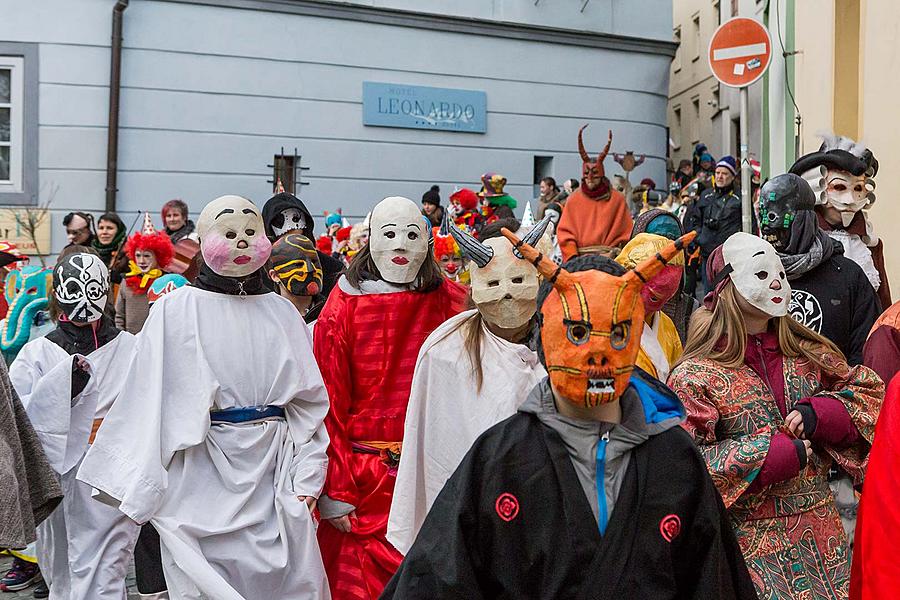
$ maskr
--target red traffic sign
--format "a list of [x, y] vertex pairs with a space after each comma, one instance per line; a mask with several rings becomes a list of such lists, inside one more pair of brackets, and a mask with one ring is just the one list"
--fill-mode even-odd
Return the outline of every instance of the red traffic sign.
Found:
[[735, 17], [720, 25], [713, 35], [709, 45], [708, 60], [713, 74], [723, 85], [739, 88], [748, 86], [763, 76], [771, 61], [772, 43], [767, 29], [753, 18]]

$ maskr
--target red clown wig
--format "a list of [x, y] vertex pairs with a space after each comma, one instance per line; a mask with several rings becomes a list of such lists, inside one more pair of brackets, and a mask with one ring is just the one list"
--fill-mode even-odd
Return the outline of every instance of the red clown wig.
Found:
[[440, 227], [433, 227], [434, 247], [434, 256], [438, 261], [442, 257], [447, 255], [459, 257], [462, 256], [460, 250], [455, 240], [451, 235], [443, 236], [439, 233]]
[[123, 249], [131, 261], [135, 261], [135, 251], [142, 250], [153, 252], [156, 258], [159, 268], [164, 269], [171, 261], [174, 255], [174, 248], [169, 236], [162, 232], [145, 233], [141, 232], [136, 232], [129, 237]]

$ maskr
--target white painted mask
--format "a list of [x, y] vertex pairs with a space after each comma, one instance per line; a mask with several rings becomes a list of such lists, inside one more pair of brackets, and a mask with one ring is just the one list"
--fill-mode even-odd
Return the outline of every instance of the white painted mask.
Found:
[[732, 268], [730, 277], [739, 294], [752, 306], [773, 317], [781, 317], [787, 315], [791, 289], [782, 264], [773, 246], [764, 240], [748, 233], [738, 232], [727, 239], [723, 246], [723, 261]]
[[282, 210], [279, 214], [283, 217], [283, 222], [281, 226], [276, 226], [272, 223], [272, 230], [276, 238], [280, 237], [285, 233], [292, 231], [304, 231], [307, 226], [304, 216], [298, 208], [289, 208]]
[[513, 254], [512, 244], [504, 237], [490, 238], [482, 243], [493, 250], [493, 257], [485, 266], [480, 268], [472, 261], [469, 265], [472, 299], [487, 322], [503, 329], [517, 329], [525, 325], [534, 315], [536, 308], [536, 297], [539, 286], [538, 273], [534, 266]]
[[197, 227], [201, 245], [201, 252], [205, 262], [215, 273], [227, 277], [243, 277], [249, 275], [263, 266], [268, 259], [271, 252], [271, 244], [265, 234], [262, 218], [258, 209], [252, 202], [240, 196], [226, 195], [213, 200], [203, 209], [198, 220]]
[[107, 267], [98, 256], [86, 253], [72, 254], [55, 267], [53, 274], [53, 288], [55, 297], [62, 311], [70, 321], [77, 323], [88, 323], [99, 320], [102, 316], [106, 305], [109, 289], [109, 275]]
[[369, 244], [372, 258], [383, 280], [389, 283], [400, 285], [409, 284], [415, 281], [421, 266], [428, 257], [429, 251], [428, 247], [429, 233], [426, 229], [426, 224], [417, 205], [407, 198], [399, 197], [388, 197], [376, 205], [371, 214]]
[[869, 191], [866, 186], [866, 179], [864, 175], [855, 176], [846, 171], [834, 170], [828, 170], [825, 176], [826, 191], [825, 192], [826, 204], [832, 207], [840, 212], [842, 221], [845, 227], [849, 226], [856, 213], [865, 208], [869, 203], [868, 195]]

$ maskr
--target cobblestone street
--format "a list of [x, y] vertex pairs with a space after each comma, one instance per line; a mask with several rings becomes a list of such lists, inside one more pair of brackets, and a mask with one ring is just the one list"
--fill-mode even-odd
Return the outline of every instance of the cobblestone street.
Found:
[[[4, 593], [0, 593], [0, 600], [33, 600], [33, 586], [18, 592]], [[126, 581], [128, 586], [128, 600], [137, 600], [139, 596], [136, 589], [133, 565], [129, 567], [129, 573]], [[0, 556], [0, 574], [5, 574], [9, 569], [13, 559], [9, 556]]]

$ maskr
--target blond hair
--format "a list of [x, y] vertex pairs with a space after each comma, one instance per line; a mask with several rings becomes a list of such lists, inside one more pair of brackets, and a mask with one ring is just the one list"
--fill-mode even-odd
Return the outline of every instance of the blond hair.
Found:
[[[728, 281], [723, 288], [712, 311], [704, 308], [697, 310], [691, 318], [684, 353], [675, 366], [695, 360], [707, 359], [718, 363], [724, 367], [735, 368], [743, 364], [746, 348], [747, 331], [737, 299], [737, 293], [732, 282]], [[845, 356], [831, 341], [801, 324], [789, 316], [772, 318], [777, 333], [779, 349], [785, 356], [793, 358], [802, 357], [826, 371], [833, 372], [837, 363], [839, 370], [848, 369]]]

